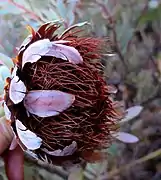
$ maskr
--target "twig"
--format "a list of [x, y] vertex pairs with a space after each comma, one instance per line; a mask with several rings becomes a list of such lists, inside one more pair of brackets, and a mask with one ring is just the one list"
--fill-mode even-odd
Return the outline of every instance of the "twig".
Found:
[[137, 29], [141, 18], [146, 14], [149, 7], [148, 5], [149, 1], [150, 0], [146, 0], [145, 5], [142, 10], [140, 15], [139, 16], [136, 20], [134, 24], [136, 31]]
[[29, 155], [25, 154], [25, 161], [30, 164], [35, 166], [35, 165], [40, 168], [44, 169], [51, 173], [56, 174], [65, 179], [67, 178], [69, 173], [61, 168], [58, 167], [42, 161], [40, 160], [36, 160], [30, 157]]
[[22, 10], [26, 13], [28, 14], [36, 20], [37, 20], [44, 23], [44, 21], [37, 15], [32, 11], [29, 10], [23, 6], [15, 2], [13, 1], [15, 0], [8, 0], [8, 2], [14, 5], [18, 8]]
[[108, 177], [109, 179], [115, 176], [116, 175], [117, 175], [123, 171], [124, 171], [136, 165], [141, 164], [147, 161], [155, 158], [161, 155], [161, 149], [159, 149], [155, 151], [151, 153], [150, 153], [147, 155], [128, 164], [120, 168], [112, 170], [113, 171], [109, 172]]
[[141, 105], [145, 107], [150, 103], [156, 99], [160, 98], [161, 96], [159, 93], [160, 90], [158, 90], [158, 92], [153, 96], [142, 102], [141, 101]]
[[110, 26], [112, 31], [114, 44], [115, 45], [115, 49], [118, 54], [119, 57], [123, 65], [126, 72], [127, 74], [128, 70], [128, 67], [126, 63], [123, 55], [118, 44], [117, 37], [117, 35], [115, 27], [115, 21], [113, 17], [113, 15], [112, 17], [106, 6], [104, 3], [99, 2], [96, 0], [95, 4], [99, 5], [103, 12], [106, 16], [107, 21], [109, 22], [111, 26]]
[[[145, 43], [144, 45], [144, 49], [145, 47], [146, 52], [148, 55], [149, 60], [150, 60], [154, 67], [157, 74], [160, 75], [160, 70], [159, 72], [158, 66], [153, 57], [152, 53], [149, 53], [149, 50], [147, 46], [146, 45]], [[158, 78], [154, 76], [154, 80], [160, 85], [160, 81], [159, 78]], [[145, 40], [144, 41], [146, 44]]]
[[[35, 167], [35, 165], [40, 168], [44, 169], [49, 172], [53, 174], [55, 174], [59, 176], [63, 179], [67, 179], [70, 172], [69, 172], [65, 170], [61, 167], [56, 166], [43, 161], [34, 159], [29, 155], [26, 152], [25, 155], [25, 162], [30, 165], [34, 165]], [[84, 179], [87, 180], [92, 180], [93, 178], [92, 179], [90, 178], [84, 173]], [[91, 174], [89, 175], [93, 177], [94, 175], [93, 173], [87, 170], [84, 171], [88, 173], [86, 174]], [[83, 169], [85, 168], [85, 164], [81, 166], [83, 167]]]
[[[149, 0], [147, 0], [145, 3], [145, 5], [142, 10], [141, 13], [134, 23], [135, 31], [137, 31], [139, 24], [140, 20], [146, 13], [148, 9], [148, 4]], [[128, 52], [133, 38], [135, 36], [131, 36], [133, 37], [129, 40], [126, 50], [126, 54]]]
[[34, 10], [34, 9], [31, 2], [29, 1], [31, 0], [26, 0], [30, 7], [33, 12]]
[[128, 67], [125, 61], [123, 54], [122, 54], [119, 46], [117, 40], [117, 34], [114, 26], [114, 24], [112, 28], [113, 38], [114, 42], [116, 51], [118, 54], [121, 61], [125, 68], [126, 72], [127, 74], [128, 72]]
[[97, 5], [101, 8], [104, 14], [106, 15], [106, 19], [110, 22], [110, 25], [111, 23], [112, 25], [114, 20], [107, 8], [104, 3], [99, 2], [96, 0], [95, 3]]

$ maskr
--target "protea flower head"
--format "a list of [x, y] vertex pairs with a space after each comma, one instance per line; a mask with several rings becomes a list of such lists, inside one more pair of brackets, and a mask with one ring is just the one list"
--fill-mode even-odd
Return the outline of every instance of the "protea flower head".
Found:
[[107, 86], [102, 74], [100, 61], [101, 55], [101, 47], [104, 41], [98, 38], [86, 37], [80, 36], [80, 27], [86, 23], [81, 23], [73, 26], [66, 30], [60, 35], [55, 32], [61, 24], [49, 22], [41, 26], [36, 32], [32, 28], [32, 32], [22, 44], [19, 50], [17, 57], [13, 59], [14, 67], [12, 70], [12, 77], [7, 79], [7, 83], [5, 87], [4, 107], [7, 119], [11, 120], [11, 124], [16, 135], [19, 145], [25, 150], [29, 150], [36, 157], [49, 160], [53, 163], [60, 159], [70, 160], [91, 159], [92, 153], [108, 146], [111, 140], [111, 133], [117, 130], [116, 122], [121, 117], [121, 113], [117, 111], [116, 104], [109, 95], [114, 92], [112, 87]]

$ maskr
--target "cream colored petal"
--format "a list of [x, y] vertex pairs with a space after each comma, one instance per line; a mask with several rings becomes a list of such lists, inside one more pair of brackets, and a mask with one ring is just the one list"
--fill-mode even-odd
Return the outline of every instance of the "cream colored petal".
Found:
[[61, 40], [50, 42], [50, 40], [48, 39], [45, 39], [37, 41], [32, 44], [24, 51], [22, 59], [22, 69], [27, 62], [33, 63], [36, 62], [43, 56], [50, 56], [62, 59], [63, 60], [65, 60], [75, 64], [78, 64], [83, 62], [83, 59], [78, 51], [78, 50], [73, 47], [65, 45], [64, 44], [70, 41]]
[[20, 80], [19, 80], [18, 76], [14, 76], [10, 83], [9, 94], [9, 96], [13, 103], [16, 104], [20, 103], [24, 98], [26, 94], [26, 87], [22, 81]]
[[36, 135], [36, 134], [29, 130], [27, 130], [27, 128], [18, 120], [16, 120], [16, 128], [18, 136], [21, 142], [30, 150], [35, 150], [39, 148], [40, 148], [40, 147], [42, 143], [42, 139]]
[[37, 61], [42, 57], [40, 56], [44, 56], [49, 50], [52, 46], [52, 45], [49, 39], [42, 39], [44, 40], [40, 40], [33, 43], [24, 51], [22, 59], [22, 69], [27, 62], [33, 63]]
[[26, 46], [30, 43], [32, 39], [32, 35], [29, 35], [22, 43], [20, 47], [21, 48], [18, 48], [19, 53], [24, 50], [25, 50]]
[[108, 87], [107, 85], [108, 92], [112, 94], [116, 94], [118, 90], [117, 89], [115, 86], [111, 85], [109, 85]]
[[55, 90], [39, 90], [35, 91], [29, 91], [27, 95], [25, 96], [24, 101], [24, 105], [27, 111], [40, 117], [44, 117], [55, 116], [62, 112], [68, 108], [72, 105], [75, 99], [75, 97], [74, 95], [59, 91]]
[[78, 50], [73, 47], [62, 44], [57, 44], [59, 43], [52, 42], [53, 46], [52, 47], [46, 54], [48, 56], [52, 56], [58, 58], [62, 58], [60, 59], [66, 60], [74, 64], [79, 64], [83, 63], [83, 59], [79, 52], [78, 51]]
[[11, 76], [13, 79], [16, 75], [18, 69], [17, 66], [15, 66], [12, 72]]

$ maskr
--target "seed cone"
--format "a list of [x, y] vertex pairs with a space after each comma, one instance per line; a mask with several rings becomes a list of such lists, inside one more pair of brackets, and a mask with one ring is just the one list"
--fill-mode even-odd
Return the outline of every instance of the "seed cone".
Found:
[[[42, 139], [42, 143], [41, 146], [33, 151], [39, 158], [45, 159], [58, 164], [62, 161], [67, 160], [78, 160], [82, 158], [87, 160], [92, 155], [94, 151], [107, 147], [111, 140], [110, 132], [117, 130], [116, 121], [121, 117], [121, 113], [116, 110], [110, 96], [110, 92], [103, 77], [102, 68], [100, 61], [101, 55], [101, 46], [105, 43], [101, 39], [89, 37], [80, 37], [80, 29], [77, 25], [72, 27], [61, 35], [56, 34], [56, 30], [59, 28], [59, 24], [47, 23], [41, 26], [37, 32], [32, 29], [32, 36], [20, 48], [18, 56], [14, 60], [15, 66], [17, 67], [16, 74], [18, 76], [19, 80], [23, 82], [27, 89], [26, 94], [30, 93], [31, 91], [50, 90], [60, 91], [74, 96], [74, 102], [67, 108], [55, 115], [51, 116], [41, 117], [32, 113], [27, 111], [23, 100], [16, 104], [12, 100], [10, 97], [9, 91], [11, 79], [8, 80], [8, 84], [5, 88], [5, 99], [7, 106], [11, 112], [12, 116], [11, 117], [13, 128], [18, 135], [14, 121], [18, 120], [21, 121], [25, 127]], [[28, 62], [23, 65], [23, 61], [25, 50], [34, 43], [47, 38], [51, 42], [62, 41], [62, 44], [68, 47], [72, 47], [79, 52], [83, 62], [77, 63], [69, 59], [68, 52], [61, 50], [61, 52], [64, 56], [67, 56], [67, 60], [62, 59], [61, 57], [54, 54], [53, 56], [47, 55], [43, 55], [35, 62]], [[56, 150], [62, 150], [66, 148], [67, 153], [54, 155], [50, 153]], [[90, 154], [85, 152], [92, 152]]]

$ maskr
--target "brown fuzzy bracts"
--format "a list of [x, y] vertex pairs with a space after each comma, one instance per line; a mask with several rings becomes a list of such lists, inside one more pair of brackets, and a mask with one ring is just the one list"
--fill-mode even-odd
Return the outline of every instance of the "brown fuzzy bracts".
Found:
[[[16, 117], [18, 119], [30, 130], [39, 136], [43, 141], [40, 150], [37, 152], [41, 154], [41, 148], [45, 148], [50, 151], [61, 149], [69, 145], [74, 141], [77, 142], [77, 151], [78, 153], [89, 150], [92, 151], [99, 150], [104, 147], [107, 147], [109, 142], [111, 141], [111, 137], [110, 132], [117, 129], [115, 124], [120, 114], [114, 109], [106, 83], [100, 72], [101, 68], [100, 58], [101, 56], [101, 47], [104, 41], [96, 38], [79, 37], [79, 31], [68, 31], [61, 36], [58, 36], [55, 32], [60, 26], [55, 24], [54, 25], [46, 24], [41, 27], [37, 32], [32, 31], [32, 37], [31, 41], [19, 54], [16, 61], [18, 68], [17, 74], [21, 81], [25, 84], [27, 91], [36, 90], [57, 90], [75, 95], [75, 100], [71, 107], [70, 107], [56, 116], [42, 118], [32, 114], [28, 117], [22, 102], [9, 108]], [[40, 60], [34, 63], [26, 63], [23, 69], [21, 68], [22, 62], [22, 56], [27, 47], [34, 42], [47, 37], [50, 41], [63, 40], [69, 41], [68, 45], [73, 47], [78, 50], [83, 59], [83, 64], [74, 64], [55, 57], [46, 56], [42, 56]]]

